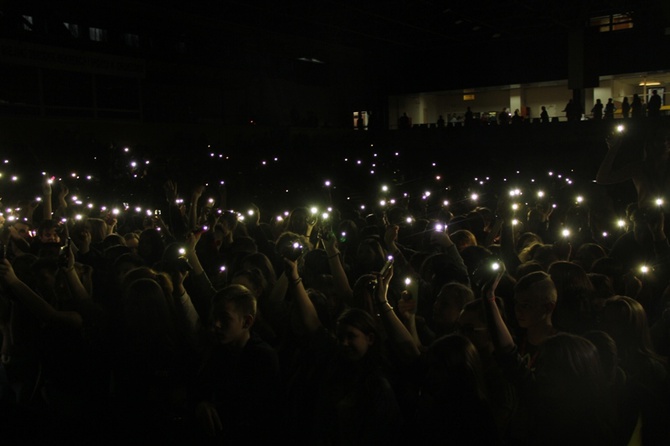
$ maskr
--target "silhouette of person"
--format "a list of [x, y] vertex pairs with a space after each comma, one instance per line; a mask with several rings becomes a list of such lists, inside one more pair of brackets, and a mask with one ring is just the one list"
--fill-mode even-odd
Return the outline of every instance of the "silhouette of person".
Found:
[[498, 120], [500, 125], [505, 125], [509, 124], [509, 118], [510, 120], [509, 114], [506, 107], [504, 107], [498, 116]]
[[616, 109], [612, 98], [609, 98], [607, 104], [605, 105], [604, 118], [607, 119], [613, 119], [614, 117], [614, 113]]
[[634, 94], [633, 97], [631, 105], [631, 114], [632, 118], [641, 118], [643, 115], [642, 101], [638, 94]]
[[578, 122], [581, 118], [581, 113], [578, 105], [571, 98], [566, 105], [563, 111], [566, 115], [568, 122]]
[[439, 115], [439, 117], [437, 121], [437, 127], [440, 128], [446, 127], [445, 126], [445, 121], [442, 115]]
[[545, 106], [542, 106], [541, 109], [540, 119], [542, 123], [549, 123], [549, 116]]
[[466, 126], [471, 126], [473, 123], [474, 125], [474, 117], [473, 112], [472, 112], [470, 107], [468, 106], [466, 111], [465, 114], [465, 118], [464, 122]]
[[515, 125], [522, 124], [523, 122], [523, 118], [524, 117], [520, 116], [519, 111], [520, 110], [516, 109], [513, 114], [511, 123]]
[[406, 129], [410, 128], [411, 124], [409, 123], [411, 122], [409, 117], [407, 115], [405, 111], [402, 116], [398, 119], [398, 128], [401, 129]]
[[628, 97], [624, 97], [623, 100], [621, 107], [622, 112], [622, 116], [624, 119], [629, 117], [631, 108], [631, 105], [628, 99]]
[[365, 124], [363, 116], [363, 112], [359, 112], [358, 115], [356, 123], [357, 125], [357, 129], [360, 130], [365, 130]]
[[591, 111], [593, 119], [594, 120], [602, 120], [603, 116], [603, 105], [600, 99], [597, 99], [596, 102]]
[[662, 102], [661, 98], [656, 89], [654, 89], [648, 103], [647, 108], [647, 117], [656, 117], [660, 116], [660, 110]]

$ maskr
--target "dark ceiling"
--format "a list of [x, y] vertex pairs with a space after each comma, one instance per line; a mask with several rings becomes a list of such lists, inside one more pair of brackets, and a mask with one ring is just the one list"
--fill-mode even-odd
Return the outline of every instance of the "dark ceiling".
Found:
[[341, 0], [304, 0], [277, 2], [224, 0], [216, 2], [198, 0], [187, 2], [146, 0], [142, 2], [198, 13], [229, 23], [265, 31], [270, 30], [303, 38], [377, 50], [430, 50], [457, 45], [470, 45], [485, 44], [492, 41], [523, 41], [531, 38], [540, 40], [564, 37], [569, 29], [583, 27], [590, 16], [635, 11], [643, 13], [654, 9], [655, 1], [584, 1], [572, 0], [554, 1], [524, 0], [474, 3], [465, 1], [457, 2], [445, 0], [369, 0], [365, 1]]
[[[337, 49], [366, 61], [365, 68], [378, 77], [388, 78], [389, 85], [407, 85], [409, 89], [426, 88], [453, 83], [495, 85], [567, 78], [570, 31], [587, 29], [590, 17], [629, 13], [635, 20], [635, 34], [644, 35], [646, 29], [664, 29], [670, 21], [670, 0], [631, 1], [527, 0], [484, 2], [437, 0], [293, 0], [282, 1], [256, 0], [66, 0], [55, 2], [40, 0], [6, 1], [0, 12], [20, 14], [28, 8], [38, 8], [62, 21], [71, 15], [73, 22], [105, 27], [105, 22], [123, 23], [132, 32], [145, 31], [154, 36], [173, 35], [175, 41], [190, 39], [206, 58], [232, 59], [230, 51], [262, 51], [286, 58], [303, 57], [328, 63], [329, 49]], [[646, 38], [651, 43], [635, 44], [629, 60], [638, 70], [649, 70], [631, 58], [648, 59], [642, 52], [650, 52], [655, 40]], [[601, 54], [605, 64], [613, 59], [602, 48], [590, 49], [593, 53]], [[603, 65], [607, 74], [617, 73], [616, 69]], [[618, 47], [621, 42], [608, 43], [609, 47]], [[247, 43], [254, 39], [254, 46]]]
[[135, 20], [137, 24], [152, 27], [164, 25], [168, 16], [171, 25], [188, 22], [191, 27], [200, 21], [208, 27], [216, 26], [235, 28], [260, 33], [274, 33], [296, 37], [306, 40], [374, 51], [431, 51], [463, 46], [479, 46], [497, 42], [507, 43], [564, 39], [570, 29], [584, 28], [590, 17], [620, 13], [632, 13], [640, 23], [651, 20], [667, 20], [670, 16], [670, 2], [663, 0], [605, 0], [591, 1], [569, 0], [554, 1], [544, 0], [521, 0], [490, 2], [476, 2], [441, 0], [294, 0], [280, 1], [258, 0], [64, 0], [57, 2], [41, 0], [0, 0], [0, 12], [21, 14], [32, 8], [49, 11], [53, 16], [78, 16], [82, 18], [93, 17], [97, 20], [112, 20], [122, 18], [129, 23]]
[[193, 0], [189, 2], [142, 0], [142, 4], [192, 14], [234, 28], [244, 29], [252, 33], [267, 35], [290, 36], [316, 48], [331, 45], [370, 55], [369, 65], [377, 67], [379, 77], [387, 78], [391, 85], [407, 85], [409, 89], [428, 88], [451, 83], [447, 78], [462, 80], [466, 76], [471, 83], [496, 85], [563, 78], [568, 77], [569, 39], [570, 31], [588, 29], [589, 18], [614, 14], [631, 14], [636, 22], [636, 30], [659, 20], [668, 22], [670, 2], [660, 0], [638, 1], [523, 0], [490, 2], [476, 2], [441, 0], [298, 0], [278, 2], [226, 0], [215, 2], [207, 0]]

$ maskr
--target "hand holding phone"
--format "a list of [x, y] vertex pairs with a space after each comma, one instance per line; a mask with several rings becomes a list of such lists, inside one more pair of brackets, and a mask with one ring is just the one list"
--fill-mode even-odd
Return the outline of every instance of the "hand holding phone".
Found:
[[382, 278], [386, 277], [393, 266], [394, 260], [393, 256], [389, 256], [386, 262], [380, 271], [380, 274]]

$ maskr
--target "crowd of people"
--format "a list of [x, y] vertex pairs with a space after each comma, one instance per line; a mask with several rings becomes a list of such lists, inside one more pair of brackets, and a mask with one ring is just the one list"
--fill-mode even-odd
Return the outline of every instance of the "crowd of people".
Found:
[[[41, 200], [27, 203], [3, 223], [0, 239], [0, 323], [2, 342], [0, 377], [0, 434], [4, 440], [112, 444], [138, 441], [159, 444], [264, 444], [286, 442], [309, 445], [443, 444], [474, 445], [658, 445], [670, 442], [670, 377], [670, 246], [663, 203], [655, 201], [666, 189], [669, 132], [664, 123], [636, 138], [613, 137], [596, 179], [602, 185], [633, 181], [637, 194], [615, 234], [606, 234], [603, 208], [567, 194], [548, 196], [499, 185], [495, 204], [489, 206], [470, 198], [434, 207], [399, 197], [367, 211], [333, 202], [319, 211], [297, 205], [282, 219], [252, 204], [248, 209], [229, 209], [231, 199], [221, 187], [214, 196], [205, 184], [196, 184], [183, 200], [172, 180], [162, 183], [164, 199], [140, 216], [103, 209], [75, 216], [68, 186], [45, 175], [41, 181]], [[616, 156], [630, 144], [639, 144], [645, 155], [622, 166]]]

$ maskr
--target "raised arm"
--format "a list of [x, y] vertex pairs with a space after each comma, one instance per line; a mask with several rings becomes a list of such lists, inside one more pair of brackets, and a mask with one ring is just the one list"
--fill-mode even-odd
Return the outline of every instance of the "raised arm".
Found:
[[63, 247], [63, 264], [61, 268], [64, 274], [71, 293], [74, 298], [78, 300], [88, 300], [92, 297], [90, 293], [83, 284], [79, 275], [75, 267], [75, 257], [72, 246], [72, 242], [68, 238], [68, 242]]
[[514, 230], [513, 223], [514, 213], [512, 207], [512, 203], [502, 194], [498, 201], [496, 212], [497, 217], [500, 221], [500, 240], [501, 256], [508, 271], [515, 273], [521, 262], [515, 248]]
[[488, 326], [495, 349], [499, 352], [510, 352], [515, 346], [514, 340], [505, 322], [495, 301], [495, 291], [498, 284], [505, 272], [505, 268], [500, 268], [498, 273], [492, 276], [490, 281], [482, 286], [482, 299], [485, 306], [485, 312]]
[[337, 237], [331, 232], [321, 239], [328, 257], [328, 261], [331, 273], [333, 277], [337, 294], [346, 302], [350, 302], [353, 296], [353, 292], [346, 272], [342, 263], [341, 254], [337, 246]]
[[54, 213], [54, 217], [59, 219], [67, 217], [67, 211], [68, 205], [65, 197], [69, 194], [69, 189], [64, 182], [60, 182], [58, 186], [57, 201], [57, 206], [53, 213]]
[[0, 261], [0, 280], [5, 287], [14, 299], [29, 310], [35, 317], [46, 325], [62, 327], [76, 328], [82, 328], [83, 324], [83, 318], [79, 313], [72, 311], [59, 311], [54, 308], [17, 277], [10, 263], [6, 258]]
[[398, 351], [401, 359], [406, 362], [410, 362], [419, 357], [420, 351], [415, 338], [403, 323], [398, 317], [388, 300], [388, 287], [393, 275], [393, 267], [391, 267], [386, 274], [382, 276], [381, 273], [376, 273], [377, 280], [377, 284], [374, 295], [375, 303], [378, 312], [378, 316], [381, 320], [389, 340], [394, 348]]
[[53, 220], [52, 194], [52, 185], [53, 179], [47, 174], [45, 174], [42, 183], [42, 200], [43, 220]]
[[198, 216], [199, 202], [201, 197], [204, 192], [205, 188], [204, 184], [200, 184], [195, 186], [192, 192], [190, 201], [189, 206], [189, 213], [188, 217], [189, 225], [189, 229], [193, 230], [197, 228], [199, 224], [199, 214]]
[[211, 299], [216, 294], [216, 290], [212, 284], [197, 255], [196, 246], [200, 239], [201, 233], [191, 232], [186, 235], [185, 246], [185, 257], [192, 268], [190, 275], [191, 282], [194, 286], [190, 290], [189, 294], [193, 304], [198, 313], [201, 320], [206, 320], [207, 315], [209, 314]]
[[305, 289], [302, 280], [299, 276], [297, 262], [285, 258], [284, 260], [287, 264], [286, 275], [288, 282], [288, 292], [292, 294], [297, 312], [299, 317], [298, 319], [302, 324], [307, 333], [315, 333], [318, 329], [322, 327], [322, 323], [318, 316], [316, 309]]

